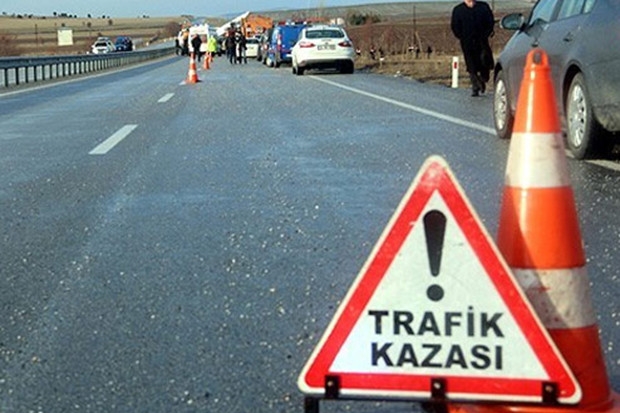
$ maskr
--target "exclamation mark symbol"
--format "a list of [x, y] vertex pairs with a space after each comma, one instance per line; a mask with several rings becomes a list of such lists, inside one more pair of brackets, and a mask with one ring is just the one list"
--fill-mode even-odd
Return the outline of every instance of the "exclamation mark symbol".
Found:
[[[423, 217], [427, 246], [427, 250], [432, 277], [437, 277], [440, 272], [441, 263], [444, 240], [446, 224], [446, 218], [444, 214], [437, 210], [431, 210]], [[436, 284], [431, 284], [427, 290], [427, 295], [430, 300], [435, 301], [440, 301], [444, 295], [444, 291], [442, 287]]]

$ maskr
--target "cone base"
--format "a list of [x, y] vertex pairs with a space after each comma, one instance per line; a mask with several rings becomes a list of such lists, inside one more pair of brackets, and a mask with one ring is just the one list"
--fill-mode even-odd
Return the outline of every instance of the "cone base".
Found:
[[[431, 409], [434, 413], [566, 413], [589, 412], [612, 413], [620, 413], [620, 395], [613, 391], [609, 400], [598, 404], [589, 406], [571, 405], [556, 405], [552, 406], [542, 405], [517, 405], [495, 404], [448, 404], [440, 407], [436, 406]], [[445, 406], [445, 409], [440, 408]]]

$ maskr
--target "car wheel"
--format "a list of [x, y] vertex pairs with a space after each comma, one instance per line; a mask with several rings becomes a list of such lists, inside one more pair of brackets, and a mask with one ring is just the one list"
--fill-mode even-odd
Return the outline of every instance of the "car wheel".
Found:
[[298, 76], [302, 76], [304, 73], [305, 69], [301, 67], [297, 67], [296, 72], [296, 73]]
[[501, 139], [509, 139], [511, 135], [514, 121], [514, 116], [512, 113], [509, 94], [507, 89], [507, 85], [504, 72], [500, 70], [497, 75], [495, 80], [493, 104], [493, 109], [494, 125], [497, 136]]
[[591, 157], [597, 153], [603, 153], [611, 150], [614, 142], [603, 129], [595, 118], [593, 112], [585, 81], [582, 74], [578, 73], [573, 79], [566, 97], [565, 106], [567, 125], [566, 138], [568, 147], [570, 151], [576, 159], [585, 159]]

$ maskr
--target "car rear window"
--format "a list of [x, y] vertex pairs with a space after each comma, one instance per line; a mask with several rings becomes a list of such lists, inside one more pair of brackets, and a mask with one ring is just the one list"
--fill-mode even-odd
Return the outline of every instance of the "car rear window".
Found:
[[325, 30], [317, 30], [307, 31], [306, 36], [308, 39], [327, 38], [343, 38], [345, 34], [341, 31], [336, 29], [327, 29]]

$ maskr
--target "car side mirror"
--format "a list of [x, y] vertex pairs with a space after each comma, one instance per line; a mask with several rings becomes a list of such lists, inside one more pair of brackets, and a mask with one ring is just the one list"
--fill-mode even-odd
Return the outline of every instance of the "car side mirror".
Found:
[[500, 27], [507, 30], [520, 30], [524, 28], [525, 24], [525, 19], [522, 13], [513, 13], [505, 16], [500, 20]]

